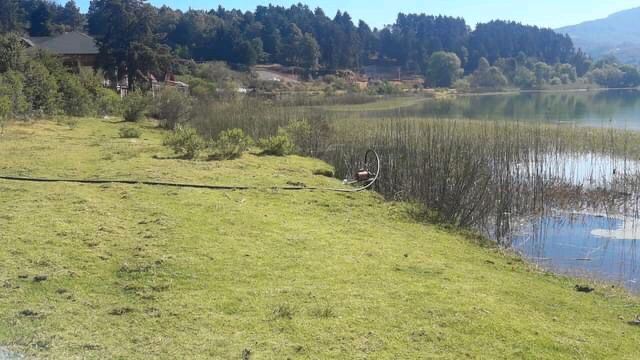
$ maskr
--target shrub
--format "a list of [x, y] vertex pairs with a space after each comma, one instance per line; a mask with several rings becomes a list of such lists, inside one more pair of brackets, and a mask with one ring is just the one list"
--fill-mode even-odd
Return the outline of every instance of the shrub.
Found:
[[204, 146], [204, 142], [200, 136], [199, 136], [194, 128], [182, 125], [178, 125], [163, 141], [164, 145], [171, 148], [175, 153], [181, 155], [185, 158], [191, 159], [197, 156]]
[[97, 114], [101, 116], [105, 116], [109, 115], [113, 116], [117, 116], [122, 114], [123, 106], [123, 101], [120, 97], [115, 91], [105, 88], [96, 89], [95, 100], [95, 105]]
[[24, 93], [24, 83], [25, 79], [23, 75], [14, 71], [10, 71], [0, 75], [0, 96], [5, 96], [9, 98], [10, 102], [10, 108], [9, 115], [14, 116], [20, 116], [25, 115], [30, 111], [31, 107]]
[[69, 74], [64, 74], [60, 79], [60, 92], [62, 96], [62, 107], [65, 114], [75, 116], [86, 116], [92, 113], [94, 108], [92, 96], [86, 88], [82, 84], [80, 80], [77, 76]]
[[168, 129], [172, 129], [176, 127], [176, 125], [187, 120], [191, 111], [192, 105], [192, 99], [188, 96], [175, 89], [170, 88], [166, 88], [157, 95], [154, 101], [154, 113], [157, 118], [161, 120], [161, 126]]
[[292, 153], [295, 149], [295, 147], [286, 131], [280, 128], [277, 135], [266, 138], [260, 139], [258, 143], [259, 147], [263, 150], [262, 153], [263, 155], [284, 156]]
[[466, 92], [470, 90], [471, 86], [469, 79], [465, 78], [461, 79], [459, 79], [453, 84], [453, 88], [461, 92]]
[[18, 70], [23, 66], [25, 58], [25, 52], [20, 40], [20, 36], [17, 34], [0, 35], [0, 74], [12, 70]]
[[141, 130], [137, 128], [125, 126], [119, 129], [119, 134], [120, 138], [124, 138], [128, 139], [135, 138], [139, 138], [141, 135]]
[[76, 129], [79, 124], [79, 123], [78, 119], [74, 118], [65, 117], [57, 118], [57, 122], [59, 125], [66, 126], [71, 130]]
[[240, 157], [253, 143], [252, 139], [244, 133], [242, 129], [230, 129], [220, 133], [217, 140], [214, 144], [215, 151], [210, 158], [215, 159], [234, 159]]
[[334, 134], [334, 130], [329, 120], [326, 116], [311, 113], [305, 116], [305, 120], [292, 120], [283, 130], [288, 135], [293, 146], [293, 149], [296, 153], [309, 156], [316, 156], [327, 148]]
[[60, 102], [58, 84], [55, 77], [49, 71], [45, 66], [40, 63], [31, 60], [26, 67], [25, 76], [25, 85], [24, 92], [28, 101], [32, 105], [32, 109], [48, 115], [55, 114], [59, 109]]
[[9, 97], [7, 96], [0, 96], [0, 135], [4, 134], [4, 130], [5, 124], [7, 120], [11, 113], [11, 101]]
[[132, 122], [141, 120], [147, 108], [148, 104], [148, 99], [142, 92], [138, 91], [132, 91], [124, 98], [123, 103], [123, 116], [124, 120]]
[[394, 95], [402, 93], [401, 89], [386, 81], [380, 82], [373, 84], [367, 89], [370, 94], [381, 95]]

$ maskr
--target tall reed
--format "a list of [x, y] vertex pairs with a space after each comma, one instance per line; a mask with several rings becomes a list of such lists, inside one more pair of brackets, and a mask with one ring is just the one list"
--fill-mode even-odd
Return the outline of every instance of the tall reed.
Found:
[[[630, 212], [638, 207], [628, 203], [630, 195], [638, 192], [638, 175], [640, 166], [630, 165], [640, 158], [640, 134], [620, 130], [581, 128], [571, 125], [551, 125], [535, 123], [394, 117], [382, 118], [356, 114], [343, 115], [310, 107], [295, 107], [257, 100], [244, 100], [239, 102], [199, 105], [192, 121], [203, 135], [215, 137], [220, 130], [237, 127], [256, 137], [271, 135], [293, 121], [301, 120], [331, 128], [317, 133], [315, 141], [301, 147], [303, 152], [320, 158], [332, 164], [341, 178], [353, 174], [367, 148], [372, 148], [382, 155], [382, 176], [375, 189], [389, 199], [418, 202], [440, 221], [481, 230], [498, 240], [507, 239], [513, 219], [540, 213], [549, 208], [588, 208], [596, 210]], [[585, 167], [592, 171], [592, 177], [585, 181]]]

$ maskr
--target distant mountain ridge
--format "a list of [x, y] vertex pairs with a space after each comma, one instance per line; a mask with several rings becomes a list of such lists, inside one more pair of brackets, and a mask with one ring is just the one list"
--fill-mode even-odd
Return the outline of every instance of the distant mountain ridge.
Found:
[[600, 58], [609, 55], [613, 55], [625, 63], [640, 64], [640, 7], [615, 13], [606, 18], [586, 22], [576, 25], [556, 29], [557, 33], [568, 34], [572, 39], [576, 48], [580, 48], [595, 58]]

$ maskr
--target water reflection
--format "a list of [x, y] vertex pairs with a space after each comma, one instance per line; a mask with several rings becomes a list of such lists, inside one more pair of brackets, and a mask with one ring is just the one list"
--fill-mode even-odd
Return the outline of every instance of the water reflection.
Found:
[[[608, 188], [614, 183], [632, 179], [640, 175], [640, 161], [613, 156], [607, 154], [591, 153], [555, 153], [553, 154], [547, 154], [536, 161], [529, 163], [529, 172], [535, 172], [535, 169], [541, 169], [540, 175], [544, 181], [549, 182], [560, 178], [564, 183], [583, 186], [588, 188], [601, 187]], [[519, 168], [522, 169], [523, 165], [519, 163]]]
[[442, 100], [431, 99], [414, 106], [392, 110], [367, 112], [366, 116], [387, 117], [395, 116], [414, 117], [449, 118], [484, 120], [501, 120], [540, 121], [553, 123], [562, 122], [575, 123], [579, 125], [601, 127], [605, 126], [626, 129], [640, 129], [640, 91], [634, 90], [614, 90], [610, 91], [584, 91], [553, 93], [535, 93], [505, 94], [474, 96], [465, 96]]
[[640, 292], [640, 267], [638, 256], [640, 237], [640, 225], [634, 219], [620, 219], [578, 214], [562, 214], [554, 216], [546, 216], [524, 224], [518, 233], [514, 234], [512, 239], [513, 247], [527, 258], [543, 267], [556, 272], [581, 276], [594, 277], [621, 284], [636, 292]]

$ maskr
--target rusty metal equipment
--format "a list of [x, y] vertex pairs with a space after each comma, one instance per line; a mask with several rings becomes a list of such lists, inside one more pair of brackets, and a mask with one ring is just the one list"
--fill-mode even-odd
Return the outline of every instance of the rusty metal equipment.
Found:
[[378, 179], [380, 175], [380, 169], [381, 161], [379, 155], [374, 150], [370, 149], [365, 153], [364, 161], [361, 165], [362, 165], [355, 173], [352, 180], [346, 179], [343, 183], [353, 185], [361, 185], [363, 190], [367, 189], [373, 186]]

